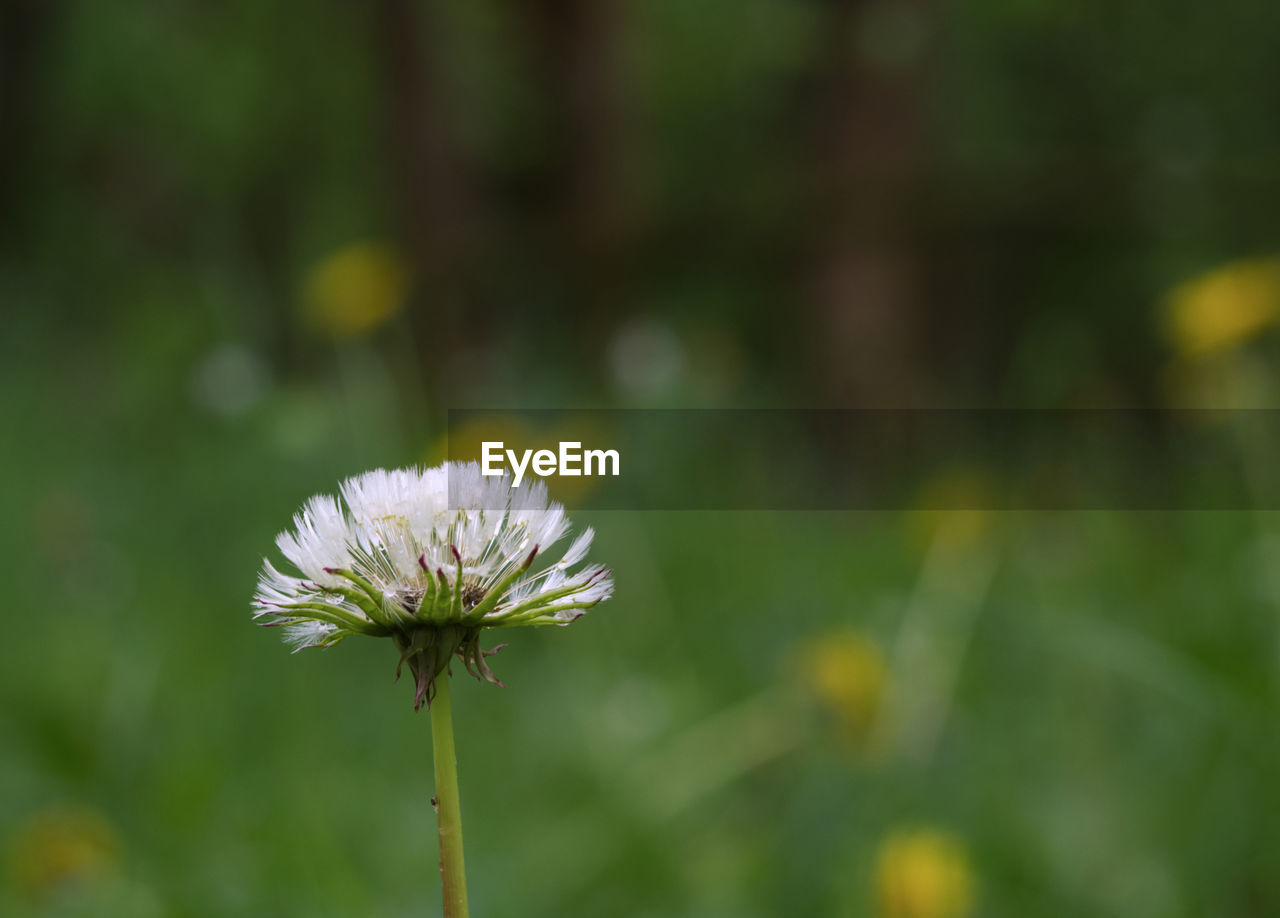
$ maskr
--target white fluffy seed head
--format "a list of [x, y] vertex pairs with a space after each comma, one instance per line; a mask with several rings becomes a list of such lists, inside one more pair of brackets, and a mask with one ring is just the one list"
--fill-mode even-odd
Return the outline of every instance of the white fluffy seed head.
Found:
[[301, 576], [281, 572], [267, 559], [255, 595], [255, 615], [262, 624], [284, 624], [286, 640], [298, 649], [331, 644], [351, 633], [407, 635], [420, 626], [462, 625], [474, 628], [568, 623], [613, 593], [608, 570], [590, 565], [579, 567], [592, 543], [592, 529], [584, 530], [557, 561], [542, 561], [571, 528], [562, 506], [548, 500], [545, 484], [527, 481], [516, 490], [507, 476], [483, 476], [477, 463], [449, 463], [430, 469], [375, 470], [345, 480], [340, 487], [341, 500], [329, 495], [313, 496], [295, 516], [293, 529], [280, 534], [275, 543]]

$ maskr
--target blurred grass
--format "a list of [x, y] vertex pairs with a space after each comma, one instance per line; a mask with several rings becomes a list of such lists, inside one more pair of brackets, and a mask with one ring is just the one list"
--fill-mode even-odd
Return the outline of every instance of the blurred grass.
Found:
[[[428, 727], [377, 641], [290, 657], [274, 633], [250, 627], [248, 605], [260, 560], [303, 499], [362, 469], [438, 458], [447, 406], [852, 404], [823, 371], [874, 356], [883, 339], [840, 321], [849, 310], [915, 315], [916, 374], [945, 402], [1012, 405], [1273, 405], [1276, 299], [1274, 3], [1164, 9], [991, 1], [924, 12], [874, 3], [867, 29], [846, 4], [630, 4], [616, 22], [616, 58], [592, 57], [487, 2], [441, 5], [442, 75], [464, 168], [441, 182], [481, 185], [478, 242], [452, 261], [415, 236], [454, 217], [411, 193], [430, 168], [390, 97], [406, 84], [380, 28], [358, 8], [261, 5], [17, 3], [0, 33], [0, 103], [17, 127], [0, 163], [0, 554], [8, 568], [0, 674], [0, 908], [2, 916], [431, 915], [438, 909]], [[968, 896], [928, 894], [928, 884], [973, 891], [973, 915], [1154, 918], [1280, 915], [1278, 660], [1280, 522], [1274, 513], [811, 514], [583, 513], [618, 581], [618, 596], [571, 629], [518, 634], [494, 664], [510, 690], [464, 682], [455, 696], [472, 899], [477, 915], [952, 917]], [[886, 162], [923, 162], [877, 215], [862, 211], [884, 177], [825, 136], [861, 114], [879, 139], [887, 110], [912, 123], [888, 134]], [[915, 295], [895, 301], [894, 258], [832, 303], [813, 297], [814, 261], [830, 249], [857, 266], [898, 245]], [[627, 242], [569, 239], [582, 163], [604, 174], [585, 202]], [[1273, 462], [1273, 445], [1241, 431], [1242, 461], [1255, 472]], [[620, 116], [575, 92], [614, 79]], [[846, 62], [828, 43], [870, 52]]]
[[[982, 915], [1250, 913], [1251, 903], [1280, 901], [1273, 864], [1280, 835], [1261, 815], [1278, 803], [1273, 558], [1258, 529], [1275, 521], [1245, 514], [996, 514], [957, 543], [906, 514], [590, 513], [577, 521], [598, 528], [598, 555], [615, 568], [619, 595], [572, 629], [520, 633], [495, 661], [508, 691], [464, 681], [455, 699], [473, 901], [478, 915], [683, 915], [866, 914], [873, 906], [873, 866], [882, 840], [911, 825], [940, 825], [969, 847]], [[261, 556], [302, 499], [358, 467], [411, 460], [388, 433], [353, 438], [346, 406], [319, 382], [271, 387], [247, 414], [228, 419], [193, 404], [163, 360], [87, 388], [75, 383], [83, 354], [68, 346], [69, 377], [42, 376], [19, 359], [2, 370], [6, 425], [23, 433], [7, 450], [3, 552], [12, 569], [0, 686], [0, 835], [20, 853], [32, 847], [23, 825], [68, 805], [98, 813], [120, 844], [107, 876], [70, 868], [38, 890], [9, 879], [0, 900], [4, 914], [318, 915], [432, 913], [435, 878], [428, 726], [392, 678], [394, 661], [377, 641], [290, 656], [272, 632], [249, 627], [247, 601]], [[809, 645], [850, 627], [885, 649], [890, 696], [876, 717], [908, 717], [924, 696], [935, 738], [922, 746], [855, 746], [800, 664]], [[988, 587], [969, 595], [961, 653], [948, 607], [964, 580], [937, 575], [938, 551], [971, 571], [976, 551], [992, 559]], [[279, 429], [298, 403], [314, 405], [314, 446], [299, 453]], [[22, 395], [31, 378], [50, 380], [38, 403]], [[134, 400], [131, 385], [172, 396]], [[934, 684], [942, 665], [954, 666], [953, 682]], [[179, 334], [174, 351], [199, 352]]]

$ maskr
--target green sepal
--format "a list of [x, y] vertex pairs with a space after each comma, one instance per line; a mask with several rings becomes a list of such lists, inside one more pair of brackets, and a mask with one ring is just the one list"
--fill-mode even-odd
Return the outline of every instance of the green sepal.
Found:
[[389, 626], [393, 623], [386, 617], [381, 605], [373, 602], [365, 593], [348, 587], [337, 586], [324, 588], [326, 592], [335, 592], [342, 596], [362, 610], [370, 620], [385, 626]]
[[284, 614], [295, 618], [310, 619], [326, 622], [354, 632], [372, 636], [384, 636], [390, 631], [382, 625], [365, 620], [342, 608], [327, 603], [311, 602], [286, 604], [280, 606]]
[[527, 571], [532, 564], [538, 552], [538, 546], [535, 546], [529, 556], [521, 565], [510, 572], [489, 590], [481, 601], [462, 618], [463, 624], [479, 624], [487, 614], [493, 610], [506, 592], [515, 581]]
[[396, 643], [402, 652], [396, 672], [398, 679], [404, 664], [408, 664], [415, 681], [414, 710], [418, 710], [425, 705], [429, 708], [435, 693], [435, 680], [447, 669], [450, 659], [467, 638], [467, 630], [455, 625], [448, 625], [441, 627], [426, 626], [414, 628], [411, 633], [395, 632]]
[[445, 575], [442, 567], [437, 567], [434, 575], [437, 579], [437, 590], [430, 616], [431, 623], [444, 625], [448, 623], [450, 611], [453, 604], [453, 592]]
[[457, 654], [462, 660], [467, 672], [478, 680], [485, 681], [500, 687], [505, 687], [485, 662], [485, 657], [492, 656], [498, 653], [507, 644], [501, 644], [490, 650], [484, 650], [479, 643], [481, 629], [475, 628], [470, 630], [458, 649]]
[[437, 586], [435, 574], [426, 563], [425, 552], [418, 557], [418, 563], [426, 575], [423, 596], [416, 614], [415, 618], [420, 621], [428, 622], [432, 620], [435, 606], [439, 591]]
[[587, 601], [560, 605], [550, 609], [541, 606], [517, 616], [493, 620], [491, 627], [506, 627], [533, 624], [566, 624], [576, 619], [564, 620], [552, 617], [561, 612], [571, 610], [585, 610], [594, 607], [602, 600]]
[[394, 606], [386, 600], [385, 595], [360, 574], [348, 569], [326, 568], [326, 572], [344, 578], [356, 586], [358, 590], [341, 586], [327, 588], [342, 595], [362, 610], [373, 621], [387, 627], [392, 627], [403, 622], [406, 616], [389, 612]]
[[327, 649], [336, 645], [347, 638], [353, 633], [344, 629], [333, 633], [323, 642], [311, 646], [320, 649]]
[[499, 624], [515, 618], [519, 618], [548, 603], [584, 590], [591, 586], [597, 577], [607, 576], [607, 571], [600, 571], [584, 583], [560, 588], [530, 598], [506, 611], [500, 616], [487, 620], [486, 624]]

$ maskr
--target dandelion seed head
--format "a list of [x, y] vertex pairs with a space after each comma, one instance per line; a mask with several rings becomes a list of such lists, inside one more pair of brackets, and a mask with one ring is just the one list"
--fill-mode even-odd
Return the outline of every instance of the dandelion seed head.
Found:
[[296, 650], [330, 646], [353, 634], [393, 637], [416, 680], [415, 707], [430, 701], [435, 679], [455, 654], [476, 676], [496, 683], [477, 641], [482, 629], [528, 625], [566, 625], [612, 594], [613, 580], [605, 567], [583, 563], [595, 533], [587, 527], [557, 560], [552, 550], [572, 528], [561, 504], [549, 501], [545, 484], [535, 481], [515, 490], [508, 476], [483, 476], [477, 463], [448, 463], [431, 469], [374, 470], [348, 479], [339, 486], [339, 497], [323, 494], [311, 497], [293, 519], [293, 528], [279, 534], [275, 545], [301, 576], [285, 573], [265, 558], [253, 604], [257, 623], [283, 626], [285, 641]]

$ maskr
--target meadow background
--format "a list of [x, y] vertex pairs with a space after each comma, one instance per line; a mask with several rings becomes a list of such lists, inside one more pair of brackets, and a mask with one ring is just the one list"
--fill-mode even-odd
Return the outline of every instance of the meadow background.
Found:
[[[0, 14], [0, 303], [0, 551], [7, 571], [0, 674], [0, 914], [22, 916], [419, 916], [439, 913], [428, 728], [382, 641], [290, 656], [275, 633], [250, 627], [248, 603], [262, 557], [303, 499], [364, 468], [439, 461], [449, 407], [1269, 407], [1276, 404], [1280, 183], [1280, 6], [1249, 0], [1233, 4], [760, 0], [638, 3], [625, 0], [94, 3], [11, 0]], [[1268, 916], [1280, 913], [1280, 632], [1280, 522], [1269, 512], [930, 512], [928, 494], [999, 494], [981, 469], [939, 470], [917, 504], [882, 513], [587, 512], [618, 595], [572, 628], [519, 633], [495, 663], [509, 690], [464, 681], [454, 696], [472, 905], [477, 916], [580, 916]], [[1269, 469], [1274, 454], [1241, 438], [1241, 467]]]

